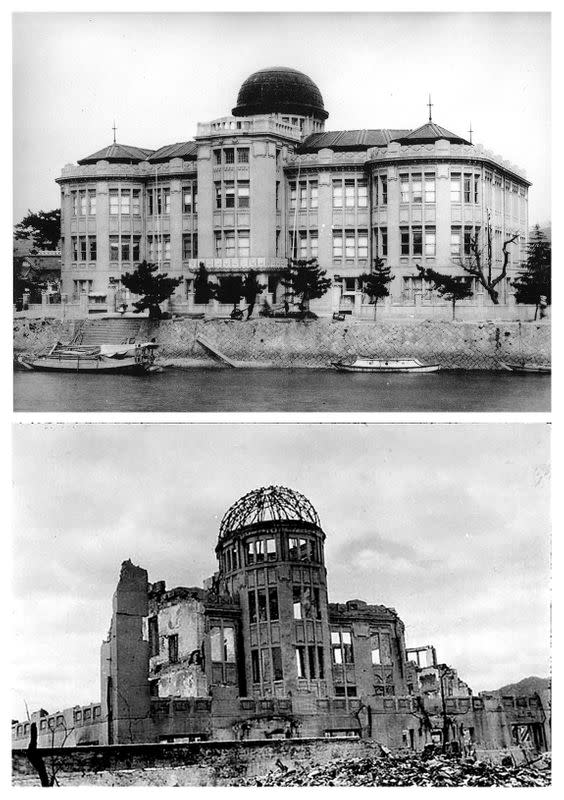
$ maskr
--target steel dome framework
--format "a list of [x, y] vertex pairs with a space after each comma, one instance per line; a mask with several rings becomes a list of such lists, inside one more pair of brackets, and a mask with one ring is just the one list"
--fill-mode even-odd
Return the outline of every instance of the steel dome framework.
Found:
[[258, 523], [277, 520], [306, 522], [320, 527], [319, 516], [311, 503], [305, 496], [294, 490], [281, 486], [268, 486], [253, 490], [245, 495], [230, 507], [224, 516], [220, 525], [219, 538], [221, 540], [231, 533]]

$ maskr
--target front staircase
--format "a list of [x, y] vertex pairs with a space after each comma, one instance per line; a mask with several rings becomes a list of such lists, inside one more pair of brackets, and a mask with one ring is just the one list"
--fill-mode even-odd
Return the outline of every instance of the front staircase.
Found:
[[106, 344], [114, 345], [132, 343], [138, 339], [141, 327], [146, 321], [127, 318], [99, 318], [85, 320], [80, 323], [70, 343], [74, 345], [85, 345], [92, 346]]

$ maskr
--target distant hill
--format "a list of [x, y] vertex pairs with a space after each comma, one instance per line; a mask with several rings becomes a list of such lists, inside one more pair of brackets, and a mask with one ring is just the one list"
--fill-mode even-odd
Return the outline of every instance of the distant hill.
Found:
[[540, 692], [551, 687], [551, 678], [543, 678], [532, 676], [523, 679], [519, 682], [506, 685], [498, 689], [480, 693], [483, 694], [493, 694], [511, 696], [529, 696], [536, 692]]

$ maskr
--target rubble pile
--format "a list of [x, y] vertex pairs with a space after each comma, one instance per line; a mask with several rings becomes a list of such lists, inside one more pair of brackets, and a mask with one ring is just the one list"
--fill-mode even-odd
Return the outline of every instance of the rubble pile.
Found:
[[263, 776], [246, 779], [243, 785], [250, 786], [435, 786], [504, 786], [508, 787], [549, 786], [551, 781], [550, 766], [550, 756], [546, 754], [534, 763], [508, 766], [502, 766], [483, 761], [437, 755], [427, 761], [416, 755], [389, 755], [382, 757], [359, 757], [336, 759], [329, 764], [308, 766], [289, 769], [279, 761], [278, 769]]

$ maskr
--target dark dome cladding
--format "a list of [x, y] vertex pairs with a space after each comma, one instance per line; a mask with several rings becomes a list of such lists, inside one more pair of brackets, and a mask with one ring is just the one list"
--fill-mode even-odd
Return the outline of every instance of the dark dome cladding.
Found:
[[237, 106], [232, 110], [233, 116], [245, 116], [264, 113], [290, 113], [305, 116], [313, 116], [319, 119], [327, 119], [328, 113], [324, 108], [323, 98], [317, 86], [307, 75], [291, 68], [279, 67], [271, 67], [256, 72], [244, 81], [238, 93]]
[[220, 527], [219, 536], [220, 540], [230, 533], [257, 523], [276, 520], [293, 521], [302, 521], [320, 527], [320, 521], [316, 511], [308, 499], [297, 491], [280, 486], [270, 486], [256, 489], [246, 494], [230, 507], [223, 518]]

